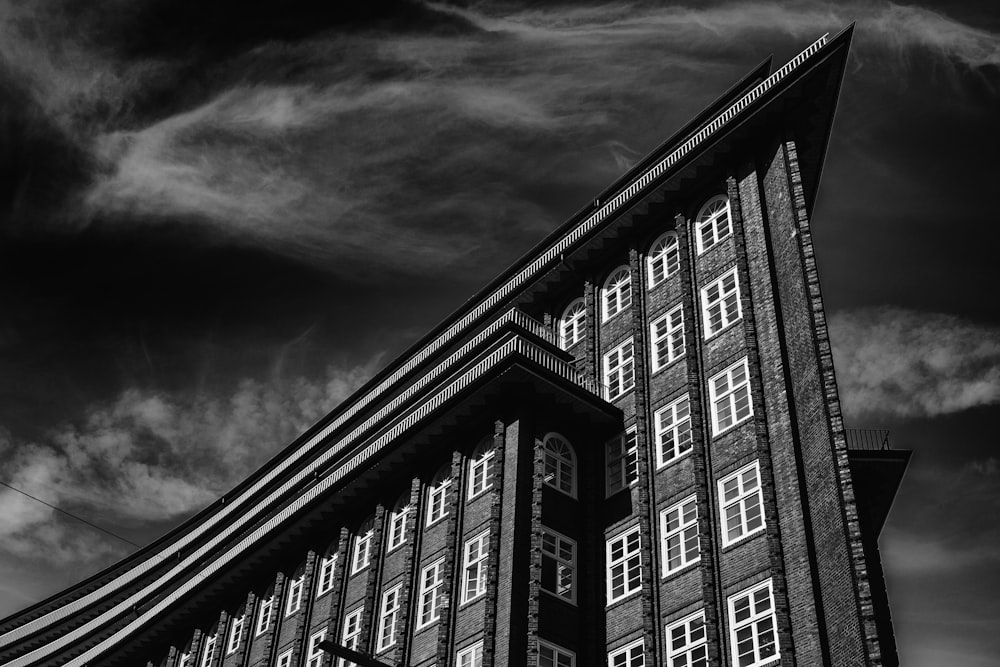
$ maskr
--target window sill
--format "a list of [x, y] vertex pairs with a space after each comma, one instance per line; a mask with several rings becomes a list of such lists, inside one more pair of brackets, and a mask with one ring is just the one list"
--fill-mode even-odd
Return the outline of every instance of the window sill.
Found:
[[726, 543], [724, 537], [723, 539], [722, 552], [724, 553], [745, 543], [761, 535], [765, 534], [766, 530], [766, 524], [763, 526], [750, 533], [748, 533], [730, 542]]

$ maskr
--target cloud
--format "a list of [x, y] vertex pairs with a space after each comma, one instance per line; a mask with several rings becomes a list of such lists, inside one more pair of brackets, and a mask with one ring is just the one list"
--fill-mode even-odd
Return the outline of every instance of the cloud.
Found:
[[[338, 404], [371, 374], [373, 364], [349, 368], [328, 368], [324, 378], [263, 381], [246, 379], [229, 395], [171, 395], [136, 389], [124, 391], [110, 404], [92, 406], [80, 423], [60, 425], [37, 442], [23, 442], [0, 431], [0, 457], [6, 462], [1, 475], [4, 482], [104, 527], [133, 526], [175, 520], [198, 510], [219, 497]], [[56, 563], [95, 562], [120, 553], [121, 545], [12, 490], [0, 487], [0, 549], [16, 556], [41, 558]]]
[[830, 319], [831, 336], [841, 395], [846, 415], [856, 418], [865, 415], [885, 415], [903, 417], [940, 415], [1000, 402], [1000, 329], [975, 323], [950, 315], [912, 311], [896, 308], [881, 308], [834, 314]]

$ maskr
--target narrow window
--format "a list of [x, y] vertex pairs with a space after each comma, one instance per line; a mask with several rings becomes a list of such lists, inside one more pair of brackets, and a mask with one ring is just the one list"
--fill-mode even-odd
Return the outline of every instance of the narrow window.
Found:
[[483, 663], [483, 642], [481, 641], [469, 647], [459, 650], [456, 658], [457, 667], [482, 667]]
[[190, 667], [191, 663], [191, 654], [188, 652], [183, 652], [179, 657], [177, 667]]
[[723, 521], [723, 546], [727, 546], [741, 539], [764, 529], [765, 525], [762, 508], [763, 504], [762, 490], [760, 485], [759, 466], [758, 460], [719, 480], [719, 500]]
[[706, 340], [742, 318], [742, 309], [739, 291], [739, 283], [736, 268], [733, 269], [708, 285], [701, 290], [702, 309], [703, 321]]
[[709, 382], [713, 435], [719, 435], [739, 423], [753, 416], [753, 408], [750, 394], [749, 377], [747, 359], [744, 358], [711, 378]]
[[550, 529], [542, 527], [542, 540], [541, 587], [544, 590], [575, 604], [575, 570], [576, 542]]
[[271, 614], [273, 606], [273, 594], [272, 596], [263, 601], [262, 602], [258, 614], [255, 636], [258, 636], [269, 630]]
[[585, 301], [581, 298], [574, 301], [567, 307], [559, 321], [559, 334], [560, 346], [564, 349], [568, 349], [582, 340], [585, 332], [586, 316]]
[[638, 482], [638, 450], [637, 435], [635, 427], [631, 427], [622, 435], [608, 442], [605, 449], [606, 453], [607, 490], [608, 497]]
[[708, 667], [707, 636], [703, 610], [681, 620], [666, 626], [666, 639], [667, 667]]
[[780, 658], [776, 634], [776, 620], [771, 579], [730, 597], [728, 602], [733, 664], [742, 667], [756, 667], [777, 662]]
[[550, 434], [545, 437], [543, 444], [544, 472], [544, 483], [572, 497], [576, 497], [576, 458], [572, 446], [558, 434]]
[[333, 586], [334, 571], [337, 557], [336, 552], [325, 556], [321, 562], [316, 595], [318, 597], [330, 591]]
[[616, 315], [622, 312], [631, 305], [630, 272], [627, 266], [614, 271], [608, 278], [602, 291], [602, 309], [603, 313], [602, 320], [606, 322]]
[[307, 660], [306, 667], [320, 667], [324, 664], [325, 651], [318, 646], [325, 639], [326, 629], [317, 632], [310, 636], [307, 652]]
[[682, 306], [677, 306], [651, 323], [650, 328], [651, 354], [653, 372], [659, 371], [682, 357], [685, 351], [683, 312]]
[[[363, 612], [363, 607], [348, 613], [345, 617], [342, 638], [342, 645], [352, 650], [358, 650], [361, 631], [361, 624]], [[341, 658], [339, 661], [339, 667], [356, 667], [356, 663], [351, 662]]]
[[411, 509], [407, 499], [400, 500], [390, 514], [389, 521], [388, 536], [386, 546], [387, 552], [394, 550], [403, 544], [407, 541], [406, 523], [408, 514]]
[[399, 613], [402, 584], [398, 584], [384, 592], [382, 597], [377, 639], [377, 651], [383, 651], [396, 644], [396, 632]]
[[732, 229], [729, 200], [727, 196], [722, 195], [710, 199], [702, 208], [696, 217], [695, 226], [698, 254], [703, 253], [713, 247], [732, 233]]
[[644, 667], [644, 647], [643, 640], [641, 639], [620, 649], [608, 653], [608, 663], [609, 667]]
[[469, 465], [468, 496], [470, 500], [492, 487], [491, 464], [495, 453], [492, 447], [492, 437], [482, 443], [473, 455]]
[[575, 667], [575, 654], [567, 649], [552, 643], [540, 640], [539, 644], [538, 667]]
[[450, 472], [450, 468], [447, 467], [438, 472], [428, 489], [427, 508], [426, 525], [429, 526], [444, 518], [448, 513], [447, 502], [447, 494], [448, 488], [451, 483]]
[[657, 410], [654, 415], [654, 434], [657, 452], [657, 466], [661, 467], [677, 459], [692, 450], [692, 440], [689, 397], [686, 395]]
[[291, 667], [292, 659], [292, 649], [288, 649], [288, 650], [279, 655], [276, 662], [277, 667]]
[[679, 246], [677, 234], [673, 232], [668, 232], [662, 236], [653, 244], [647, 257], [647, 264], [648, 286], [650, 290], [675, 273], [679, 270]]
[[368, 519], [361, 526], [354, 540], [354, 546], [351, 567], [351, 575], [356, 574], [367, 568], [370, 563], [373, 549], [374, 533], [374, 523], [373, 519]]
[[607, 549], [607, 595], [609, 604], [624, 598], [640, 590], [642, 578], [640, 548], [641, 544], [640, 535], [640, 528], [637, 526], [608, 540], [606, 545]]
[[201, 663], [201, 667], [210, 667], [214, 656], [216, 645], [216, 635], [212, 635], [205, 640]]
[[463, 565], [462, 602], [468, 602], [486, 593], [488, 546], [489, 531], [485, 531], [465, 543]]
[[422, 570], [420, 578], [418, 617], [417, 629], [422, 628], [438, 620], [441, 606], [443, 601], [444, 565], [444, 559], [440, 559], [429, 565]]
[[303, 575], [290, 581], [288, 596], [286, 603], [286, 616], [296, 613], [301, 607], [303, 580]]
[[629, 338], [608, 352], [604, 356], [604, 376], [606, 397], [610, 401], [617, 399], [633, 388], [634, 384], [634, 371], [633, 340]]
[[698, 562], [700, 553], [697, 504], [695, 496], [690, 496], [682, 501], [663, 510], [660, 515], [661, 542], [664, 576], [678, 571], [689, 565]]
[[233, 620], [230, 630], [229, 638], [227, 648], [227, 654], [230, 654], [234, 652], [239, 648], [242, 638], [245, 616], [241, 615]]

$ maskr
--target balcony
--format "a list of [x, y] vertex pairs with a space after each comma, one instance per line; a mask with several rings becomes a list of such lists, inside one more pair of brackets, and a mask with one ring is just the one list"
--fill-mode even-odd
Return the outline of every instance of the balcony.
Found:
[[882, 429], [845, 429], [845, 438], [859, 512], [867, 528], [877, 536], [881, 531], [903, 477], [912, 452], [893, 448], [890, 443], [890, 431]]

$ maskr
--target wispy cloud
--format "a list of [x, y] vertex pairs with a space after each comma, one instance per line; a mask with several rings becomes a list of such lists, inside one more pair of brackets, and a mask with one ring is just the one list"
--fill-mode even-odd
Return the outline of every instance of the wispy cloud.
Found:
[[1000, 329], [975, 323], [950, 315], [918, 312], [896, 308], [880, 308], [834, 314], [830, 319], [831, 336], [841, 394], [846, 414], [852, 417], [879, 414], [905, 417], [940, 415], [1000, 402]]

